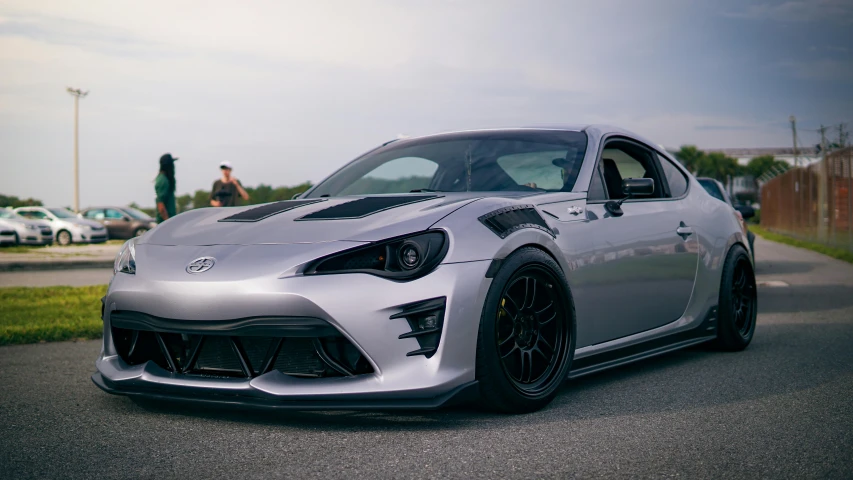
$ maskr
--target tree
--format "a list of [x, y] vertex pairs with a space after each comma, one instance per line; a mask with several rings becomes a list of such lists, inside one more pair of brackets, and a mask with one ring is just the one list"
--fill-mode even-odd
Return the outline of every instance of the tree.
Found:
[[190, 209], [190, 205], [193, 201], [193, 197], [189, 194], [186, 194], [176, 197], [176, 205], [177, 213], [181, 213]]
[[682, 145], [679, 151], [675, 152], [675, 156], [691, 173], [696, 173], [700, 162], [705, 157], [705, 153], [693, 145]]
[[41, 206], [43, 205], [41, 201], [36, 199], [31, 198], [21, 199], [15, 196], [8, 196], [0, 194], [0, 207], [8, 207], [15, 208], [25, 206]]
[[729, 157], [722, 153], [718, 152], [712, 152], [702, 156], [699, 160], [695, 175], [703, 177], [710, 177], [725, 183], [729, 176], [734, 177], [740, 173], [740, 168], [736, 159]]
[[764, 155], [752, 158], [746, 166], [745, 169], [745, 173], [752, 176], [755, 179], [757, 179], [766, 173], [772, 170], [783, 171], [791, 167], [788, 163], [780, 160], [776, 160], [773, 155]]

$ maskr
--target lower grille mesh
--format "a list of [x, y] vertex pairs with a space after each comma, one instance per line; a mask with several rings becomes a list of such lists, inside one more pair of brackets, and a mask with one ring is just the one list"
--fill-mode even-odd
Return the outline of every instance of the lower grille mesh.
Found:
[[354, 346], [343, 337], [309, 337], [268, 337], [244, 336], [200, 335], [156, 332], [112, 327], [113, 342], [120, 357], [129, 365], [138, 365], [150, 361], [165, 369], [176, 373], [250, 378], [276, 370], [291, 376], [315, 378], [373, 373], [372, 367]]

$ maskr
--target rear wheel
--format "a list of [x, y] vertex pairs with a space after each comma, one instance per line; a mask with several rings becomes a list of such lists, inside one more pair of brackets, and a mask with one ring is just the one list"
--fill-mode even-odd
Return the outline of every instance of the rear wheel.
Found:
[[745, 349], [751, 341], [755, 330], [757, 314], [757, 291], [753, 267], [749, 256], [744, 248], [736, 244], [730, 251], [724, 264], [719, 297], [718, 312], [718, 330], [716, 345], [723, 350], [736, 351]]
[[72, 237], [70, 233], [66, 230], [60, 230], [56, 236], [56, 240], [58, 244], [64, 246], [68, 245], [72, 243]]
[[509, 413], [522, 413], [535, 411], [547, 405], [557, 394], [567, 375], [574, 352], [575, 331], [574, 310], [565, 276], [557, 263], [548, 255], [539, 249], [528, 247], [517, 251], [505, 259], [490, 287], [481, 317], [478, 340], [476, 369], [482, 400], [492, 410]]

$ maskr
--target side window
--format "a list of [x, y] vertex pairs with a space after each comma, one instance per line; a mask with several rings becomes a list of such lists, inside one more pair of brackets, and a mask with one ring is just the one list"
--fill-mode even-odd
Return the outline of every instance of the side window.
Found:
[[90, 210], [85, 213], [85, 218], [89, 219], [98, 220], [103, 219], [104, 215], [102, 210]]
[[44, 212], [38, 211], [20, 211], [19, 214], [27, 218], [34, 219], [42, 219], [46, 218], [46, 214]]
[[118, 211], [114, 209], [108, 209], [104, 212], [106, 213], [101, 218], [113, 219], [117, 219], [120, 220], [124, 218], [124, 215]]
[[680, 197], [686, 193], [688, 186], [688, 180], [681, 171], [666, 158], [663, 157], [657, 154], [661, 168], [668, 184], [671, 197], [676, 198]]
[[663, 198], [665, 190], [656, 170], [655, 163], [651, 152], [644, 148], [631, 142], [617, 140], [607, 143], [601, 155], [600, 166], [603, 176], [608, 198], [613, 199], [621, 199], [625, 196], [622, 190], [622, 180], [628, 178], [652, 178], [655, 183], [654, 193], [644, 198]]
[[417, 157], [403, 157], [391, 160], [382, 164], [366, 174], [341, 191], [340, 195], [378, 194], [387, 193], [407, 193], [413, 190], [429, 188], [438, 166], [434, 161]]

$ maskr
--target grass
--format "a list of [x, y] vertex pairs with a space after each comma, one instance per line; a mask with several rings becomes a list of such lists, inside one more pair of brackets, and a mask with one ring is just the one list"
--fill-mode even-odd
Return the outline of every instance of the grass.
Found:
[[5, 245], [0, 248], [0, 253], [26, 253], [43, 247], [36, 246], [24, 245]]
[[34, 288], [22, 287], [0, 288], [0, 345], [20, 344], [81, 339], [101, 338], [103, 325], [100, 315], [101, 304], [100, 299], [106, 292], [106, 285], [81, 287], [50, 287]]
[[827, 246], [819, 243], [801, 240], [785, 235], [766, 230], [757, 225], [750, 225], [749, 230], [765, 239], [789, 245], [814, 251], [846, 262], [853, 263], [853, 252], [846, 249]]

